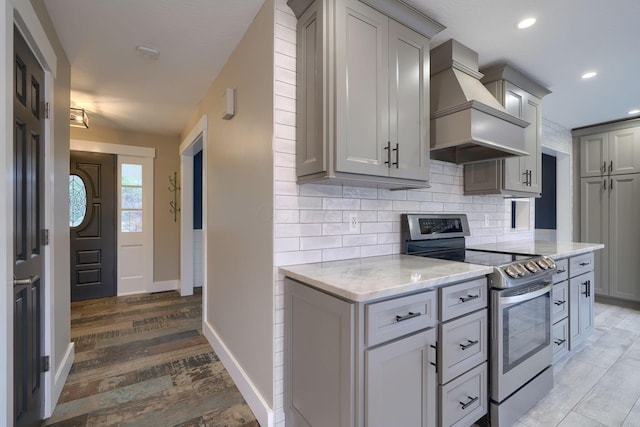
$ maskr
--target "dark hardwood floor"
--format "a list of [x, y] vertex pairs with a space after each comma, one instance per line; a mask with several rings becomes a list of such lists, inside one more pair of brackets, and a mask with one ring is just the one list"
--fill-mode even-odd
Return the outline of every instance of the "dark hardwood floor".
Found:
[[65, 426], [221, 426], [259, 427], [257, 421], [217, 356], [201, 333], [202, 314], [201, 294], [181, 298], [176, 291], [151, 294], [99, 299], [71, 303], [71, 334], [75, 347], [75, 359], [54, 414], [42, 425]]

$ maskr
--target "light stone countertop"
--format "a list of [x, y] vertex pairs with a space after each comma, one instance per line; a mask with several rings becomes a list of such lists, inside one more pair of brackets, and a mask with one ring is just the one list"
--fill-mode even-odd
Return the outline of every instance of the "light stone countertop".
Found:
[[528, 255], [543, 255], [548, 256], [554, 259], [559, 259], [588, 253], [605, 247], [603, 244], [595, 243], [563, 242], [543, 241], [515, 241], [511, 242], [507, 242], [468, 246], [467, 249], [475, 249], [487, 251], [507, 252]]
[[339, 297], [356, 302], [363, 302], [381, 298], [399, 295], [408, 292], [433, 289], [439, 286], [482, 277], [493, 272], [493, 267], [407, 255], [390, 255], [346, 260], [288, 266], [280, 268], [284, 275]]

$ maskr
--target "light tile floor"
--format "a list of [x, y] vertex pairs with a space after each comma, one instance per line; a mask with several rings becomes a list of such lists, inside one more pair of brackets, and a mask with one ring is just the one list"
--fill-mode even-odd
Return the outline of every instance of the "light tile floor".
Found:
[[595, 303], [595, 330], [581, 347], [554, 365], [554, 386], [550, 394], [518, 421], [514, 427], [563, 426], [579, 427], [606, 426], [640, 427], [640, 311], [606, 304]]

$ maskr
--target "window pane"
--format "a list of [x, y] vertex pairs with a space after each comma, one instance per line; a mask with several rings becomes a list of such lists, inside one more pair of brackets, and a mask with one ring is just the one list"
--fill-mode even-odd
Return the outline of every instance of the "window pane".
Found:
[[121, 213], [121, 232], [142, 232], [142, 210], [123, 210]]
[[82, 223], [86, 215], [87, 199], [86, 187], [82, 179], [77, 175], [70, 175], [69, 180], [69, 227], [77, 227]]
[[121, 192], [122, 192], [121, 207], [123, 209], [142, 209], [142, 187], [122, 187]]
[[142, 186], [142, 165], [136, 164], [122, 164], [121, 183], [123, 185]]

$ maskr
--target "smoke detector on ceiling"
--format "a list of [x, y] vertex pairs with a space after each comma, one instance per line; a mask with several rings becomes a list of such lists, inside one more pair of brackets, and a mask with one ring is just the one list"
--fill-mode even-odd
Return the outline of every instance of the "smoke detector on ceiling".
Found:
[[155, 48], [147, 46], [141, 45], [137, 45], [136, 48], [136, 53], [138, 57], [149, 59], [157, 60], [159, 56], [159, 50]]

